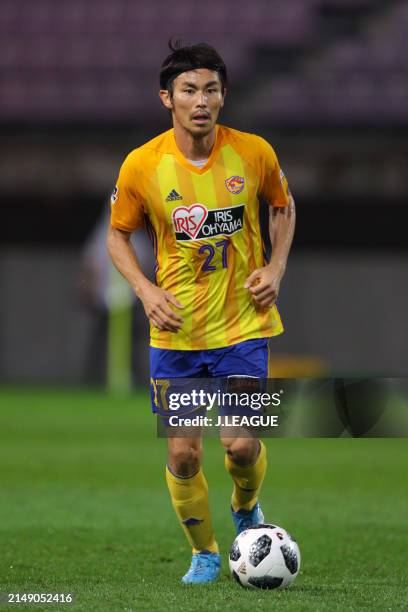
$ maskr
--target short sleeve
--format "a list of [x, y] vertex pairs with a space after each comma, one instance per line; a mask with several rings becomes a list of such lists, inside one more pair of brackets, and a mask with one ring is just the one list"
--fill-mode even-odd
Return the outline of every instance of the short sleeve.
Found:
[[131, 232], [144, 226], [144, 203], [140, 194], [137, 190], [137, 170], [133, 161], [128, 157], [124, 162], [120, 170], [119, 176], [111, 197], [111, 225], [116, 228], [126, 231]]
[[281, 169], [275, 152], [269, 143], [262, 138], [258, 137], [258, 141], [261, 155], [261, 172], [259, 194], [269, 205], [276, 207], [283, 207], [289, 204], [290, 191], [286, 177]]

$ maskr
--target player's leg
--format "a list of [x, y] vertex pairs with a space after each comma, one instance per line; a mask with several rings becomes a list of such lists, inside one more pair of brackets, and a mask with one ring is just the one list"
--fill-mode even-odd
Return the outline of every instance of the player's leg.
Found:
[[[183, 583], [202, 583], [214, 581], [218, 575], [220, 567], [220, 557], [212, 526], [208, 500], [208, 486], [201, 467], [202, 443], [201, 434], [193, 433], [182, 435], [179, 428], [177, 437], [168, 436], [168, 462], [166, 468], [166, 479], [173, 506], [181, 526], [192, 548], [193, 555], [190, 569], [182, 579]], [[152, 382], [151, 388], [153, 411], [162, 415], [166, 424], [168, 414], [167, 405], [163, 407], [161, 403], [165, 395], [160, 390], [166, 388], [168, 393], [176, 391], [189, 391], [189, 384], [186, 388], [182, 379], [193, 378], [202, 375], [203, 366], [200, 359], [199, 351], [178, 351], [151, 348], [150, 359]]]
[[[221, 428], [221, 441], [226, 452], [225, 457], [225, 467], [231, 476], [234, 483], [231, 504], [232, 515], [238, 533], [252, 525], [263, 522], [264, 518], [258, 502], [259, 493], [265, 476], [267, 465], [266, 448], [260, 440], [251, 436], [246, 431], [246, 436], [239, 436], [239, 428], [233, 428], [232, 432], [227, 428]], [[211, 369], [213, 376], [229, 379], [228, 391], [234, 391], [234, 379], [239, 383], [238, 387], [241, 391], [244, 378], [249, 377], [249, 387], [253, 388], [254, 378], [266, 379], [268, 375], [269, 353], [267, 339], [253, 339], [215, 351], [212, 355], [213, 363]]]
[[190, 569], [182, 579], [183, 583], [196, 583], [211, 582], [218, 576], [220, 565], [219, 551], [212, 526], [208, 498], [208, 486], [201, 467], [202, 443], [201, 437], [177, 437], [168, 439], [168, 463], [166, 469], [166, 478], [173, 506], [181, 526], [192, 548], [193, 555]]
[[193, 554], [205, 550], [218, 553], [218, 548], [213, 531], [208, 502], [208, 486], [201, 467], [202, 443], [201, 437], [192, 438], [177, 437], [168, 439], [168, 463], [166, 469], [166, 477], [174, 509], [182, 527], [193, 549]]
[[231, 502], [232, 515], [238, 533], [253, 525], [264, 522], [264, 517], [258, 502], [259, 493], [265, 476], [267, 464], [266, 449], [264, 444], [256, 438], [248, 437], [239, 438], [220, 437], [225, 450], [225, 466], [232, 478], [234, 485]]

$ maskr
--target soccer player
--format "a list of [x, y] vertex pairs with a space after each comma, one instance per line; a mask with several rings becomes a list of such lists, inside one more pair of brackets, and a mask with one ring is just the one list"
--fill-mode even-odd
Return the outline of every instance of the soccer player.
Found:
[[[151, 330], [150, 362], [152, 386], [162, 379], [182, 377], [219, 377], [242, 376], [268, 378], [268, 338], [281, 333], [283, 329], [276, 302], [293, 236], [295, 219], [294, 202], [274, 151], [263, 138], [216, 124], [225, 100], [227, 84], [226, 66], [217, 51], [205, 43], [189, 46], [170, 43], [171, 54], [165, 59], [160, 72], [160, 95], [163, 105], [171, 112], [173, 127], [130, 153], [122, 165], [112, 197], [111, 220], [107, 243], [114, 264], [128, 281], [143, 304]], [[207, 483], [201, 468], [202, 436], [168, 437], [167, 484], [177, 517], [192, 547], [191, 567], [182, 579], [183, 583], [203, 583], [215, 580], [220, 570], [220, 556], [211, 521]], [[253, 437], [220, 437], [225, 450], [225, 465], [234, 483], [231, 510], [237, 533], [264, 520], [258, 499], [266, 468], [266, 449], [261, 441]], [[144, 276], [130, 241], [131, 232], [145, 225], [154, 245], [156, 257], [156, 285]], [[258, 215], [260, 197], [270, 205], [270, 233], [273, 246], [270, 262], [265, 262]]]

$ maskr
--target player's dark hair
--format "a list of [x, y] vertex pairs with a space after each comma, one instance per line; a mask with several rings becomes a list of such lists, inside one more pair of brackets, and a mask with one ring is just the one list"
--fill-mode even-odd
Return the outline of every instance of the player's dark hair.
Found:
[[201, 43], [189, 46], [182, 45], [181, 41], [170, 39], [168, 44], [171, 52], [166, 58], [163, 63], [160, 72], [160, 88], [164, 90], [168, 90], [172, 96], [173, 90], [173, 80], [180, 74], [187, 71], [204, 68], [218, 72], [220, 79], [223, 93], [227, 85], [227, 71], [223, 60], [216, 50], [206, 43]]

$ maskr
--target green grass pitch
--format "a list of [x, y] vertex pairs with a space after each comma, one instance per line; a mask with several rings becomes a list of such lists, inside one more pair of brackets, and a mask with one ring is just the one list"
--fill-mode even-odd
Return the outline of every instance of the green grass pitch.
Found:
[[[292, 587], [285, 591], [246, 591], [229, 578], [227, 552], [234, 536], [229, 510], [231, 482], [223, 467], [223, 452], [217, 439], [205, 439], [204, 469], [210, 486], [210, 500], [217, 537], [223, 556], [222, 574], [217, 584], [197, 587], [178, 584], [190, 561], [190, 551], [173, 513], [164, 480], [165, 441], [156, 438], [155, 419], [151, 416], [147, 392], [123, 398], [92, 391], [32, 390], [19, 391], [10, 388], [0, 391], [0, 591], [75, 593], [75, 605], [36, 606], [32, 609], [100, 611], [161, 610], [274, 610], [283, 611], [408, 610], [407, 580], [408, 508], [407, 482], [408, 446], [406, 439], [267, 439], [269, 468], [260, 501], [268, 521], [283, 525], [298, 539], [302, 554], [302, 570]], [[24, 607], [2, 605], [2, 611]]]

